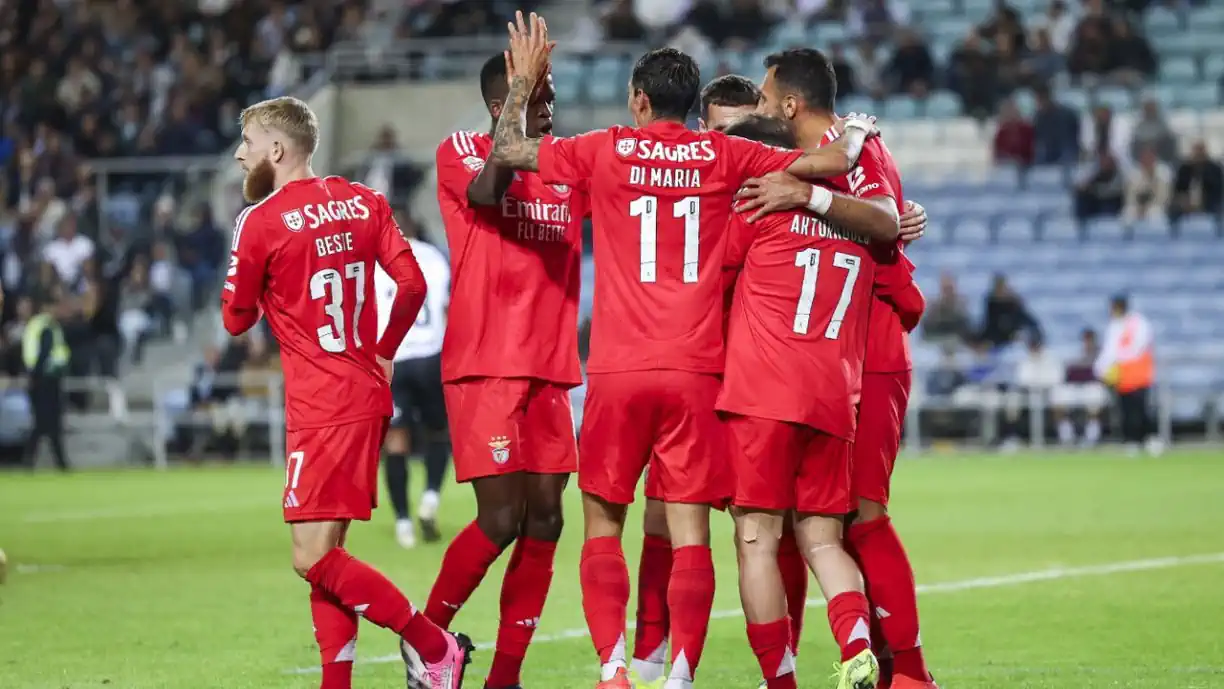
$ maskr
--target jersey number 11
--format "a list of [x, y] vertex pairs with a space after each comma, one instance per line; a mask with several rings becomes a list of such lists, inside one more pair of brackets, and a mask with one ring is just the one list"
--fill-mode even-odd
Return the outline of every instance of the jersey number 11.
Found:
[[[640, 283], [655, 283], [657, 279], [657, 244], [658, 198], [651, 196], [642, 196], [631, 202], [629, 206], [630, 217], [640, 217]], [[698, 283], [700, 220], [700, 197], [685, 197], [674, 203], [672, 211], [673, 218], [684, 218], [683, 269], [683, 283]]]

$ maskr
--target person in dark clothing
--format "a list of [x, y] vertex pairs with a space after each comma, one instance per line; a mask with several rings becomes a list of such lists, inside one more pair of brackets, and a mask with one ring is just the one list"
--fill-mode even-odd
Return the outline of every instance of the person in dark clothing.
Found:
[[1071, 165], [1079, 158], [1080, 118], [1072, 109], [1053, 99], [1050, 89], [1045, 85], [1034, 90], [1036, 109], [1036, 113], [1033, 119], [1034, 137], [1034, 162], [1038, 165]]
[[1124, 199], [1124, 180], [1116, 160], [1108, 151], [1097, 153], [1095, 162], [1086, 167], [1081, 177], [1077, 182], [1074, 194], [1074, 204], [1076, 217], [1082, 222], [1094, 217], [1118, 216], [1121, 212]]
[[1190, 213], [1205, 213], [1219, 218], [1224, 211], [1224, 167], [1210, 159], [1205, 142], [1199, 141], [1194, 144], [1190, 155], [1177, 169], [1174, 186], [1174, 196], [1170, 210], [1170, 218], [1176, 222], [1182, 215]]
[[1025, 334], [1040, 335], [1040, 327], [1036, 320], [1027, 309], [1021, 298], [1011, 288], [1004, 275], [996, 273], [992, 289], [986, 298], [985, 315], [981, 337], [981, 341], [995, 347], [1005, 346]]
[[39, 313], [30, 320], [23, 335], [22, 352], [29, 383], [28, 392], [34, 419], [34, 423], [26, 449], [26, 465], [32, 469], [36, 462], [39, 441], [44, 437], [49, 440], [56, 465], [62, 472], [69, 469], [63, 439], [64, 400], [62, 378], [69, 365], [69, 353], [59, 321], [69, 316], [70, 307], [63, 302], [45, 305]]

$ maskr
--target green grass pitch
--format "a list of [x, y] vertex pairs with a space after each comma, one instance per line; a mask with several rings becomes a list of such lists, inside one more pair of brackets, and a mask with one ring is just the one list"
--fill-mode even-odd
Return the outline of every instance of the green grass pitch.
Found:
[[[945, 689], [1224, 688], [1224, 451], [1177, 451], [1157, 460], [1126, 460], [1106, 453], [1021, 455], [1004, 459], [972, 456], [907, 460], [898, 469], [893, 510], [921, 583], [922, 635], [932, 669]], [[313, 688], [319, 679], [307, 670], [317, 662], [304, 584], [291, 572], [288, 531], [279, 518], [283, 471], [263, 466], [192, 469], [0, 476], [0, 544], [9, 556], [9, 581], [0, 591], [0, 686], [4, 689], [184, 689]], [[584, 634], [577, 569], [581, 530], [577, 491], [571, 484], [567, 505], [570, 522], [559, 551], [551, 597], [523, 676], [527, 688], [591, 688], [596, 678], [594, 652]], [[696, 682], [712, 689], [756, 687], [758, 674], [739, 615], [729, 519], [717, 514], [714, 527], [719, 576], [715, 618]], [[402, 551], [393, 544], [390, 513], [384, 505], [372, 522], [354, 527], [350, 548], [392, 577], [416, 602], [424, 602], [445, 544]], [[392, 635], [363, 622], [355, 682], [358, 687], [402, 687], [401, 666], [386, 659], [396, 650]], [[825, 687], [835, 653], [822, 608], [811, 607], [799, 662], [800, 687]], [[501, 569], [497, 566], [455, 623], [480, 643], [495, 636]], [[451, 535], [474, 514], [470, 489], [451, 485], [445, 495], [443, 526]], [[466, 686], [479, 689], [492, 652], [484, 648], [475, 659]], [[625, 548], [634, 570], [640, 542], [635, 511]]]

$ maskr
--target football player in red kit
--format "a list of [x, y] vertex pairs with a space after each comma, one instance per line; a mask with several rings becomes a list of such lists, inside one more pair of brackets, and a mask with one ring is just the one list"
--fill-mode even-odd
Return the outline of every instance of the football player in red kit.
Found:
[[[444, 391], [451, 432], [457, 481], [471, 483], [476, 494], [477, 516], [449, 545], [425, 612], [429, 618], [446, 629], [505, 548], [515, 544], [502, 583], [499, 628], [494, 659], [485, 685], [493, 689], [517, 687], [521, 666], [549, 591], [556, 547], [562, 531], [562, 495], [570, 474], [577, 470], [577, 453], [569, 390], [582, 382], [576, 339], [583, 221], [590, 209], [584, 183], [548, 185], [535, 173], [515, 171], [490, 159], [491, 134], [460, 131], [444, 140], [437, 151], [438, 197], [450, 249], [453, 288], [442, 356]], [[508, 55], [497, 54], [481, 70], [481, 92], [495, 127], [507, 95]], [[533, 138], [550, 132], [555, 95], [550, 78], [544, 78], [531, 101], [528, 131]]]
[[[650, 498], [658, 491], [647, 475], [646, 506], [643, 516], [644, 540], [639, 566], [636, 625], [631, 671], [640, 681], [650, 682], [662, 677], [665, 671], [668, 625], [666, 597], [672, 559], [671, 546], [662, 502]], [[700, 126], [705, 130], [724, 131], [735, 122], [757, 111], [761, 90], [749, 79], [736, 75], [726, 75], [713, 80], [702, 89]], [[805, 615], [809, 575], [807, 565], [797, 546], [791, 520], [787, 520], [778, 547], [778, 564], [784, 584], [791, 628], [792, 655], [798, 657], [800, 636]], [[907, 200], [905, 214], [901, 216], [900, 230], [903, 238], [916, 239], [922, 235], [926, 222], [925, 209]], [[772, 202], [768, 195], [749, 199], [743, 205], [743, 210], [755, 210], [753, 221], [770, 210], [760, 208]], [[804, 197], [784, 208], [801, 208], [810, 200], [811, 190], [808, 184], [780, 174], [802, 186]], [[750, 180], [751, 192], [759, 192], [770, 183], [763, 180]], [[844, 206], [829, 211], [845, 220]], [[863, 223], [863, 217], [850, 219]]]
[[732, 491], [723, 428], [714, 409], [723, 363], [721, 259], [733, 194], [749, 178], [784, 168], [808, 179], [846, 174], [873, 129], [867, 121], [850, 121], [839, 143], [814, 152], [788, 151], [715, 132], [693, 132], [683, 124], [698, 98], [701, 77], [693, 58], [673, 49], [651, 51], [638, 60], [629, 83], [629, 107], [637, 127], [614, 127], [571, 138], [530, 139], [525, 133], [525, 113], [530, 96], [547, 72], [551, 47], [543, 22], [533, 15], [530, 29], [521, 17], [511, 28], [513, 80], [494, 138], [492, 158], [515, 169], [538, 171], [545, 182], [572, 185], [587, 183], [592, 202], [596, 275], [588, 392], [581, 443], [579, 485], [583, 492], [585, 539], [580, 570], [585, 616], [602, 663], [600, 688], [628, 688], [625, 635], [629, 577], [621, 545], [626, 510], [647, 463], [665, 504], [674, 555], [668, 593], [672, 661], [665, 689], [689, 688], [704, 644], [714, 592], [714, 574], [709, 542], [709, 507], [723, 504]]
[[[234, 155], [245, 173], [243, 194], [252, 204], [237, 219], [229, 268], [221, 297], [223, 324], [233, 336], [248, 331], [265, 313], [273, 335], [280, 344], [286, 391], [287, 466], [283, 497], [284, 519], [291, 527], [294, 569], [309, 583], [312, 618], [322, 656], [322, 689], [349, 689], [359, 616], [397, 633], [415, 652], [408, 662], [408, 686], [423, 689], [459, 689], [469, 654], [467, 640], [446, 633], [413, 607], [392, 582], [343, 548], [350, 521], [368, 520], [376, 503], [379, 454], [391, 412], [388, 363], [424, 301], [425, 285], [420, 268], [396, 225], [386, 199], [370, 189], [338, 177], [316, 178], [309, 163], [319, 138], [317, 118], [304, 102], [291, 98], [280, 98], [255, 104], [241, 113], [242, 142]], [[398, 285], [389, 324], [380, 339], [373, 297], [374, 265], [380, 265]]]
[[[847, 547], [862, 569], [883, 642], [892, 655], [891, 667], [886, 664], [884, 676], [897, 689], [935, 689], [921, 650], [913, 573], [908, 558], [887, 514], [888, 486], [899, 446], [909, 389], [911, 367], [907, 332], [916, 327], [926, 304], [912, 277], [913, 266], [902, 253], [900, 240], [896, 246], [897, 260], [880, 268], [871, 311], [868, 344], [864, 359], [858, 430], [853, 451], [854, 491], [858, 501], [855, 519], [846, 535]], [[837, 84], [829, 61], [819, 51], [802, 49], [770, 56], [765, 63], [770, 68], [763, 88], [762, 111], [788, 120], [800, 145], [809, 146], [836, 141], [836, 134], [830, 127]], [[882, 142], [872, 140], [850, 175], [831, 183], [860, 199], [872, 200], [886, 208], [902, 208], [900, 174]], [[823, 204], [825, 191], [777, 174], [766, 180], [748, 184], [747, 196], [762, 196], [751, 205], [766, 205], [766, 210], [796, 207], [804, 197], [809, 208]], [[765, 202], [765, 197], [775, 187], [789, 187], [791, 203]]]

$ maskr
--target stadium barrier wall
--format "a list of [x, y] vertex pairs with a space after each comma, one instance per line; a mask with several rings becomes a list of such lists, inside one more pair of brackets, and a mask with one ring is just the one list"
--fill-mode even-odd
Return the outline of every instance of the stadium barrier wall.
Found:
[[[85, 399], [84, 409], [69, 409], [66, 420], [66, 443], [70, 460], [77, 468], [146, 463], [162, 470], [174, 462], [222, 456], [216, 451], [203, 452], [176, 446], [184, 429], [206, 435], [194, 437], [198, 443], [214, 429], [238, 430], [237, 444], [232, 448], [232, 456], [250, 461], [266, 459], [275, 466], [283, 466], [285, 454], [283, 379], [279, 372], [216, 373], [210, 388], [237, 390], [223, 401], [192, 407], [190, 387], [155, 380], [142, 389], [119, 380], [96, 378], [66, 378], [65, 393]], [[997, 446], [1002, 438], [1000, 420], [1005, 407], [1011, 404], [1024, 418], [1019, 441], [1034, 449], [1056, 446], [1047, 394], [1036, 392], [979, 396], [971, 402], [915, 393], [907, 415], [904, 449], [909, 455], [948, 446], [978, 449]], [[1218, 443], [1224, 440], [1224, 395], [1218, 395], [1215, 403], [1205, 403], [1203, 418], [1188, 426], [1172, 414], [1178, 391], [1164, 384], [1155, 391], [1157, 434], [1167, 443]], [[23, 378], [0, 379], [0, 459], [14, 460], [27, 439], [32, 422]], [[931, 414], [962, 415], [959, 433], [932, 435]], [[1111, 404], [1103, 409], [1106, 442], [1113, 441], [1118, 424]], [[580, 433], [581, 405], [585, 388], [574, 390], [575, 417]]]

